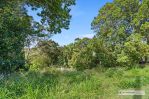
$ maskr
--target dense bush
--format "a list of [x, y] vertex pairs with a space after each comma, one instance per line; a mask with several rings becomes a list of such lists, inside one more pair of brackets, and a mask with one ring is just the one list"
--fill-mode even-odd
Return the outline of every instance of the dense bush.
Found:
[[42, 41], [38, 42], [37, 46], [36, 47], [31, 49], [30, 52], [28, 59], [27, 59], [30, 64], [30, 69], [41, 69], [45, 67], [48, 67], [54, 65], [58, 65], [62, 64], [61, 62], [62, 60], [60, 59], [62, 55], [62, 53], [60, 49], [61, 49], [58, 44], [51, 40], [47, 40], [49, 41]]
[[118, 55], [117, 61], [121, 64], [125, 64], [127, 66], [134, 66], [132, 65], [137, 64], [141, 61], [143, 61], [142, 59], [149, 55], [149, 45], [147, 43], [143, 43], [146, 42], [142, 39], [145, 38], [139, 34], [132, 34], [131, 36], [126, 39], [128, 40], [124, 43], [124, 47], [122, 51], [121, 50], [121, 54]]

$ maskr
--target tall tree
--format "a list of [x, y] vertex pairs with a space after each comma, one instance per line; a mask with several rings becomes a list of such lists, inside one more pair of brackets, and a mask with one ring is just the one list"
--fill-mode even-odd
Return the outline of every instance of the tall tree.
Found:
[[[145, 40], [148, 42], [149, 42], [148, 35], [149, 30], [148, 32], [149, 26], [148, 28], [149, 18], [149, 0], [115, 0], [111, 3], [107, 3], [102, 9], [100, 9], [98, 16], [94, 18], [93, 22], [92, 23], [92, 29], [96, 32], [100, 39], [102, 39], [105, 41], [105, 45], [109, 46], [112, 50], [109, 52], [112, 52], [119, 56], [123, 51], [123, 49], [125, 46], [126, 42], [128, 42], [128, 38], [129, 36], [133, 37], [137, 37], [138, 36], [133, 36], [133, 34], [141, 34], [142, 36], [142, 38], [138, 40], [140, 40], [140, 44], [142, 44], [141, 42]], [[146, 55], [142, 55], [141, 53], [142, 57], [147, 56], [147, 53]], [[135, 40], [131, 40], [134, 41], [135, 43]], [[135, 47], [137, 46], [132, 46]]]
[[[25, 64], [24, 57], [24, 51], [23, 51], [26, 42], [29, 36], [30, 38], [34, 37], [42, 37], [47, 36], [53, 34], [60, 33], [62, 28], [67, 29], [68, 29], [69, 24], [71, 16], [69, 13], [70, 11], [70, 6], [74, 4], [74, 0], [0, 0], [0, 70], [14, 70], [17, 68], [19, 68]], [[32, 18], [34, 16], [29, 16], [27, 12], [28, 11], [28, 7], [32, 8], [32, 12], [36, 10], [41, 11], [38, 14], [41, 18], [40, 22], [38, 22]]]

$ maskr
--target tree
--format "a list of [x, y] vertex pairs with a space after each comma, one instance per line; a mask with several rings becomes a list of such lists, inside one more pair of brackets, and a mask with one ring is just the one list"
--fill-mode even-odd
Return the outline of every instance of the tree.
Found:
[[32, 54], [30, 56], [30, 60], [29, 60], [31, 64], [32, 64], [31, 69], [38, 69], [51, 66], [56, 65], [60, 64], [59, 63], [59, 59], [61, 54], [60, 48], [58, 44], [51, 40], [45, 41], [46, 40], [38, 42], [37, 46], [34, 48], [32, 48]]
[[121, 63], [121, 65], [126, 65], [130, 66], [136, 63], [138, 63], [143, 60], [141, 59], [144, 58], [144, 57], [149, 55], [149, 45], [143, 40], [143, 36], [142, 36], [139, 34], [133, 34], [129, 37], [128, 37], [126, 42], [125, 42], [123, 50], [122, 49], [121, 54], [118, 55], [118, 57], [117, 61]]
[[[71, 16], [69, 13], [70, 11], [70, 6], [74, 4], [74, 0], [48, 0], [1, 0], [0, 3], [0, 56], [0, 66], [0, 70], [3, 70], [12, 71], [18, 68], [24, 67], [25, 61], [24, 52], [24, 48], [26, 44], [27, 39], [30, 37], [30, 38], [35, 37], [43, 37], [58, 33], [60, 33], [62, 28], [67, 29], [68, 29], [69, 23]], [[28, 15], [27, 10], [28, 7], [31, 7], [33, 11], [36, 10], [40, 10], [42, 11], [37, 14], [41, 17], [41, 22], [38, 22]]]
[[24, 44], [25, 41], [28, 35], [28, 33], [33, 33], [33, 29], [31, 26], [31, 22], [32, 18], [31, 17], [26, 15], [25, 11], [20, 9], [19, 4], [20, 6], [20, 3], [15, 3], [19, 5], [18, 6], [15, 6], [12, 2], [8, 2], [0, 1], [1, 2], [0, 5], [0, 25], [0, 62], [1, 60], [0, 66], [0, 70], [7, 70], [9, 71], [14, 70], [18, 67], [23, 67], [24, 63], [25, 65], [23, 49], [25, 45]]
[[63, 47], [63, 66], [69, 67], [73, 67], [69, 64], [72, 57], [74, 46], [74, 44], [72, 43], [68, 45]]
[[[139, 44], [142, 44], [142, 48], [143, 46], [148, 46], [143, 44], [145, 43], [141, 43], [145, 38], [147, 43], [148, 41], [148, 30], [149, 14], [146, 12], [149, 12], [149, 1], [147, 0], [122, 0], [124, 1], [119, 0], [115, 0], [111, 3], [107, 3], [99, 12], [98, 16], [94, 18], [93, 22], [92, 23], [92, 28], [97, 34], [99, 38], [99, 39], [103, 39], [105, 41], [104, 44], [108, 46], [105, 47], [108, 49], [110, 49], [109, 52], [113, 52], [116, 58], [117, 59], [113, 60], [115, 63], [122, 60], [125, 61], [130, 60], [128, 59], [133, 58], [129, 55], [124, 57], [121, 56], [124, 56], [124, 51], [123, 49], [128, 47], [128, 44], [133, 49], [137, 48], [136, 47], [136, 45], [139, 46], [141, 46], [134, 43], [136, 43], [135, 40], [131, 40], [132, 43], [128, 42], [128, 39], [133, 37], [131, 36], [134, 35], [136, 36], [132, 36], [136, 38], [141, 37], [137, 35], [139, 34], [143, 36], [143, 39], [139, 39]], [[130, 61], [138, 63], [138, 59], [137, 59], [133, 57], [134, 59]], [[137, 51], [137, 53], [139, 53], [137, 56], [143, 54], [140, 52], [142, 51]], [[146, 55], [143, 55], [144, 57], [147, 56], [147, 52]]]
[[89, 55], [88, 53], [90, 53], [87, 47], [88, 43], [89, 43], [89, 39], [88, 38], [84, 38], [82, 39], [76, 39], [75, 43], [74, 43], [72, 56], [69, 62], [69, 65], [74, 67], [75, 68], [79, 70], [84, 69], [90, 68], [89, 67], [90, 64]]

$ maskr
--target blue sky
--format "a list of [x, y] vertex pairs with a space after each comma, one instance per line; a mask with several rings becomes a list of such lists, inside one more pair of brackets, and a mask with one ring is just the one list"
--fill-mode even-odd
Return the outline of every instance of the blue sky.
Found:
[[[91, 23], [95, 16], [97, 16], [99, 9], [103, 6], [108, 2], [112, 2], [114, 0], [76, 0], [76, 5], [72, 7], [72, 11], [71, 12], [72, 17], [69, 28], [71, 29], [67, 30], [63, 30], [61, 34], [57, 34], [53, 36], [52, 35], [52, 40], [53, 40], [59, 43], [59, 45], [66, 45], [70, 43], [74, 42], [75, 38], [76, 38], [80, 37], [78, 38], [88, 37], [90, 38], [94, 36], [94, 34], [92, 30], [91, 29]], [[32, 12], [28, 14], [35, 15], [36, 12]], [[34, 16], [35, 20], [39, 20], [39, 17], [35, 17]]]

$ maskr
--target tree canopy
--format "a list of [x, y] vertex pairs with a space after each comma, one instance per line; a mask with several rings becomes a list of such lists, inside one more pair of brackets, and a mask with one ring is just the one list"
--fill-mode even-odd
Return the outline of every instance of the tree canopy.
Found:
[[[14, 70], [18, 67], [24, 66], [22, 65], [25, 64], [24, 56], [24, 52], [23, 50], [26, 45], [27, 41], [28, 38], [37, 37], [42, 37], [47, 36], [53, 34], [60, 33], [62, 28], [63, 29], [68, 29], [71, 16], [70, 13], [70, 6], [75, 4], [74, 0], [0, 0], [0, 66], [1, 64], [0, 70], [6, 69], [10, 70]], [[35, 20], [33, 20], [33, 16], [29, 16], [27, 12], [29, 7], [33, 10], [31, 11], [40, 10], [40, 11], [37, 16], [41, 17], [40, 23]]]
[[[103, 8], [101, 8], [97, 17], [95, 17], [92, 23], [92, 28], [97, 34], [99, 38], [104, 40], [106, 45], [110, 46], [111, 48], [111, 52], [113, 52], [116, 58], [118, 63], [121, 61], [128, 63], [128, 60], [134, 63], [138, 63], [143, 57], [147, 57], [149, 51], [147, 51], [149, 39], [148, 37], [149, 33], [148, 29], [149, 29], [148, 25], [149, 21], [149, 13], [148, 15], [149, 9], [149, 1], [147, 0], [122, 0], [124, 1], [119, 0], [115, 0], [111, 3], [107, 3]], [[125, 57], [124, 53], [124, 51], [126, 55], [127, 54]], [[146, 51], [142, 50], [145, 49], [146, 49]], [[133, 56], [130, 55], [134, 54], [133, 55]], [[141, 48], [143, 49], [138, 49]]]

